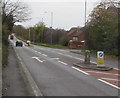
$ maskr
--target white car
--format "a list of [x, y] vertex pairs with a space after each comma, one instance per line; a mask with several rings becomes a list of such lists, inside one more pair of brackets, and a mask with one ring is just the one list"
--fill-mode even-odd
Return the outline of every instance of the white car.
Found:
[[27, 40], [26, 43], [29, 47], [31, 45], [31, 41]]

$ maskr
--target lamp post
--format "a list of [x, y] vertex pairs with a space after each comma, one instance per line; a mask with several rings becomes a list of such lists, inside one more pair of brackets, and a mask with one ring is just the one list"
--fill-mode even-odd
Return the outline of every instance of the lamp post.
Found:
[[30, 32], [31, 32], [29, 27], [29, 41], [30, 39]]
[[[41, 34], [41, 44], [43, 41], [43, 27], [42, 27]], [[44, 22], [43, 24], [43, 17], [40, 19], [42, 19], [41, 24], [43, 26]], [[35, 18], [39, 19], [41, 18], [37, 17]]]
[[[85, 1], [85, 28], [86, 26], [86, 2], [87, 4], [86, 0]], [[86, 41], [84, 40], [85, 41], [80, 41], [84, 43], [84, 51], [85, 49]]]
[[86, 25], [86, 0], [85, 1], [85, 27]]
[[[42, 42], [43, 38], [42, 40], [43, 36], [43, 27], [42, 26], [42, 28], [41, 37], [41, 44], [43, 41]], [[43, 18], [42, 19], [42, 25], [43, 26]]]
[[52, 31], [53, 19], [53, 12], [51, 12], [51, 45], [52, 43]]

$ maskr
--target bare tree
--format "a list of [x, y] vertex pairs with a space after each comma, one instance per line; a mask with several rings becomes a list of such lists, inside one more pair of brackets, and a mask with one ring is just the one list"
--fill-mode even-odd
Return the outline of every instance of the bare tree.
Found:
[[12, 17], [13, 19], [12, 18], [12, 23], [25, 21], [31, 18], [28, 17], [30, 13], [30, 11], [27, 6], [28, 5], [26, 5], [18, 0], [14, 1], [16, 0], [12, 1], [14, 0], [2, 0], [2, 2], [1, 1], [0, 3], [2, 3], [2, 21], [3, 25], [6, 21], [8, 17]]

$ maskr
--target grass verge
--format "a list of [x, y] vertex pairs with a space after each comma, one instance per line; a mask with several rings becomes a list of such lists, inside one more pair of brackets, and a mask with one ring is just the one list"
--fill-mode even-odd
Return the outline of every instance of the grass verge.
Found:
[[[37, 42], [32, 42], [32, 44], [40, 46], [49, 47], [55, 48], [68, 49], [72, 49], [70, 47], [57, 44], [50, 44]], [[17, 37], [17, 38], [25, 42], [28, 41], [18, 36]]]
[[71, 48], [67, 46], [63, 46], [58, 44], [51, 44], [39, 43], [35, 43], [37, 42], [33, 43], [33, 44], [46, 47], [58, 48], [65, 49], [71, 49]]

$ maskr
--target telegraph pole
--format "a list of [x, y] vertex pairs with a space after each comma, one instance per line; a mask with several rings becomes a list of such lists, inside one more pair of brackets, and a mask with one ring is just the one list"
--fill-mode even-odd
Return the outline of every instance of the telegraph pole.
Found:
[[[86, 0], [85, 1], [85, 29], [86, 27]], [[86, 41], [86, 40], [84, 40], [84, 49], [85, 51]]]

